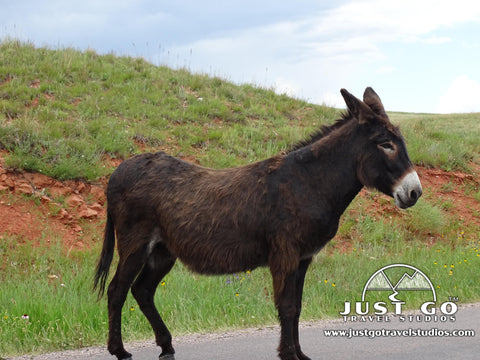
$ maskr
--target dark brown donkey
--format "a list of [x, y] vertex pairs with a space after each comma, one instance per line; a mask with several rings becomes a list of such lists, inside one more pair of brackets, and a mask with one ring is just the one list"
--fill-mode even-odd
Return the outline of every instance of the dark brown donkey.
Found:
[[105, 239], [95, 278], [95, 289], [98, 284], [102, 296], [114, 250], [116, 233], [119, 261], [116, 272], [108, 288], [109, 333], [107, 350], [120, 359], [128, 359], [132, 356], [124, 348], [121, 335], [121, 311], [129, 288], [153, 328], [158, 346], [162, 349], [160, 359], [174, 359], [171, 335], [154, 305], [154, 294], [159, 283], [170, 270], [178, 258], [193, 271], [204, 274], [229, 274], [253, 269], [260, 266], [269, 266], [272, 275], [274, 298], [281, 326], [279, 357], [284, 360], [310, 359], [302, 352], [299, 342], [298, 328], [305, 274], [313, 256], [336, 234], [340, 216], [363, 187], [375, 188], [392, 197], [399, 208], [413, 206], [422, 193], [421, 184], [410, 160], [400, 131], [390, 123], [379, 97], [371, 88], [366, 88], [363, 102], [342, 88], [348, 111], [342, 118], [284, 154], [241, 167], [217, 170], [201, 167], [172, 157], [164, 153], [138, 155], [122, 163], [110, 178], [107, 191], [108, 206]]

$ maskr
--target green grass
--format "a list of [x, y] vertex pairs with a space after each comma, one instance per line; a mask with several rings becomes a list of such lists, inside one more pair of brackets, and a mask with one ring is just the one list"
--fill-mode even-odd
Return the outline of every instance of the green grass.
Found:
[[472, 162], [480, 163], [480, 142], [477, 135], [480, 134], [480, 114], [476, 113], [468, 114], [454, 114], [442, 115], [420, 114], [410, 114], [394, 113], [389, 116], [395, 122], [400, 124], [403, 134], [406, 138], [410, 157], [415, 164], [431, 167], [439, 167], [448, 171], [457, 170], [469, 171], [469, 163]]
[[[237, 86], [221, 79], [152, 65], [142, 59], [105, 55], [101, 56], [92, 51], [80, 52], [70, 49], [57, 50], [41, 49], [13, 40], [4, 40], [0, 45], [0, 148], [8, 149], [7, 165], [14, 168], [37, 171], [61, 179], [82, 178], [92, 180], [107, 174], [112, 170], [104, 165], [106, 157], [125, 158], [141, 151], [163, 148], [176, 155], [193, 156], [204, 165], [217, 166], [233, 165], [256, 160], [274, 154], [306, 134], [297, 127], [311, 129], [320, 124], [332, 121], [337, 113], [335, 109], [314, 105], [250, 85]], [[208, 153], [208, 149], [217, 149], [215, 156]], [[292, 122], [297, 129], [292, 131]]]

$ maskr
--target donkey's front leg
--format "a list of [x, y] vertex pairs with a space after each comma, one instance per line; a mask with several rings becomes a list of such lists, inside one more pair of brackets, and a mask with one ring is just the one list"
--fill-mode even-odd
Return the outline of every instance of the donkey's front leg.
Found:
[[302, 296], [305, 274], [312, 259], [301, 260], [298, 269], [289, 273], [283, 277], [281, 276], [282, 272], [276, 273], [272, 271], [274, 282], [275, 300], [275, 304], [277, 308], [281, 327], [281, 336], [279, 348], [278, 347], [279, 357], [283, 360], [311, 360], [301, 350], [298, 337], [298, 326], [301, 309]]
[[304, 282], [306, 272], [313, 258], [308, 258], [300, 261], [299, 267], [296, 273], [296, 311], [293, 329], [293, 333], [297, 356], [301, 360], [312, 360], [302, 352], [301, 347], [299, 341], [299, 318], [301, 313]]
[[285, 360], [300, 360], [298, 356], [295, 341], [295, 336], [296, 332], [294, 329], [297, 310], [296, 291], [296, 281], [297, 277], [296, 272], [292, 272], [283, 277], [283, 286], [276, 286], [281, 280], [277, 278], [278, 274], [274, 275], [275, 306], [276, 305], [280, 322], [281, 330], [281, 336], [278, 351], [280, 359]]

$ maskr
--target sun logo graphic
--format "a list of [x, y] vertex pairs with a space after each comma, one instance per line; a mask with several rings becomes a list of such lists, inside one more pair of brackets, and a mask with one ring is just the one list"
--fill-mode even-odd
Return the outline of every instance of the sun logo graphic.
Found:
[[411, 308], [418, 304], [420, 312], [422, 313], [420, 321], [431, 321], [433, 316], [440, 321], [454, 321], [454, 314], [458, 311], [457, 303], [449, 301], [443, 303], [439, 305], [440, 317], [436, 316], [437, 312], [437, 296], [434, 286], [428, 276], [419, 269], [413, 266], [405, 264], [393, 264], [385, 266], [373, 273], [367, 281], [363, 289], [361, 301], [357, 301], [353, 304], [349, 301], [345, 302], [345, 309], [339, 314], [343, 316], [345, 321], [361, 321], [367, 318], [371, 320], [375, 319], [372, 315], [377, 316], [377, 321], [389, 321], [387, 313], [393, 313], [398, 316], [400, 321], [407, 319], [403, 314], [404, 307], [408, 302]]

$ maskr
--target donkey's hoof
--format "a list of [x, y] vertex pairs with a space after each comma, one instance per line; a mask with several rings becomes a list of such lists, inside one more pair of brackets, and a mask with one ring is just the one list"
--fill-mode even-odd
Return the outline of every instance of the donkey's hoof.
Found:
[[159, 360], [175, 360], [174, 354], [163, 354], [162, 356], [162, 353], [159, 357]]
[[299, 360], [311, 360], [311, 358], [306, 355], [300, 350], [301, 351], [297, 352], [297, 356]]
[[117, 358], [121, 360], [133, 360], [132, 354], [129, 354], [131, 353], [125, 351], [125, 353], [119, 356], [117, 354]]

